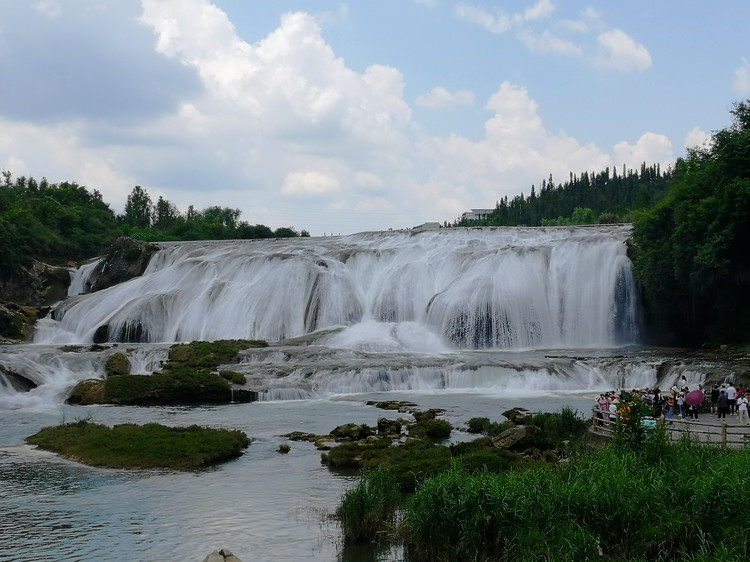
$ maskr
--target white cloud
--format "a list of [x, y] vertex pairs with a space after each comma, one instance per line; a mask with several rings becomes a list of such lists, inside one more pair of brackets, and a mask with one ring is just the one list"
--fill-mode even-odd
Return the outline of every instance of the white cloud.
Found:
[[549, 0], [538, 0], [538, 2], [524, 11], [523, 15], [523, 19], [528, 21], [542, 19], [551, 16], [555, 9], [554, 4]]
[[[422, 135], [404, 98], [405, 80], [398, 68], [375, 64], [360, 71], [352, 70], [322, 37], [319, 18], [301, 12], [285, 14], [274, 31], [252, 44], [241, 39], [226, 14], [206, 0], [144, 0], [137, 38], [153, 59], [186, 72], [198, 87], [181, 90], [179, 99], [142, 118], [122, 123], [79, 116], [33, 125], [0, 116], [0, 164], [17, 174], [44, 174], [52, 181], [71, 179], [101, 191], [107, 201], [120, 210], [133, 185], [144, 185], [152, 195], [162, 194], [179, 206], [227, 205], [244, 210], [243, 220], [275, 227], [293, 224], [319, 234], [324, 230], [352, 231], [410, 226], [429, 220], [449, 220], [472, 206], [489, 206], [505, 195], [513, 197], [552, 173], [555, 179], [567, 179], [569, 171], [600, 170], [624, 159], [639, 163], [669, 151], [664, 137], [646, 135], [633, 146], [621, 142], [612, 156], [598, 147], [544, 127], [537, 102], [525, 88], [505, 81], [486, 102], [487, 118], [478, 141], [455, 135], [444, 137]], [[435, 109], [476, 103], [472, 93], [438, 87], [418, 98], [416, 104]], [[489, 15], [488, 26], [502, 29], [504, 18], [521, 34], [525, 22], [548, 18], [555, 6], [542, 0], [525, 12], [511, 16]], [[534, 49], [590, 59], [569, 41], [551, 31], [538, 34]]]
[[655, 163], [659, 163], [664, 166], [674, 163], [674, 157], [672, 151], [672, 143], [666, 136], [648, 132], [639, 138], [635, 144], [630, 144], [625, 141], [616, 144], [614, 148], [614, 156], [617, 165], [625, 164], [627, 168], [637, 169], [644, 161], [648, 164]]
[[614, 29], [599, 34], [598, 41], [601, 51], [595, 60], [596, 64], [601, 67], [612, 68], [622, 72], [641, 71], [650, 68], [652, 64], [652, 59], [648, 51], [644, 46], [637, 43], [629, 36], [619, 29]]
[[750, 65], [744, 58], [742, 65], [736, 69], [734, 73], [733, 88], [738, 95], [745, 96], [750, 95]]
[[43, 16], [50, 19], [58, 18], [62, 13], [62, 8], [57, 0], [39, 0], [33, 4], [33, 9]]
[[549, 0], [538, 0], [535, 4], [528, 8], [523, 12], [509, 15], [499, 11], [495, 13], [491, 13], [485, 10], [463, 3], [458, 4], [455, 11], [457, 17], [476, 24], [492, 33], [498, 34], [502, 34], [508, 31], [512, 28], [522, 25], [523, 23], [542, 19], [549, 17], [555, 10], [554, 4]]
[[708, 133], [696, 126], [687, 134], [684, 143], [685, 148], [704, 147], [708, 147], [713, 137]]
[[325, 195], [339, 191], [342, 187], [336, 178], [320, 172], [311, 171], [309, 172], [293, 172], [288, 174], [283, 183], [281, 190], [282, 194], [286, 195], [303, 196], [314, 196]]
[[416, 104], [430, 109], [437, 110], [456, 107], [454, 106], [469, 106], [473, 104], [475, 100], [474, 94], [468, 91], [462, 90], [454, 92], [450, 92], [445, 88], [437, 86], [428, 94], [423, 95], [416, 98]]
[[546, 129], [538, 112], [538, 105], [525, 89], [505, 81], [491, 97], [485, 107], [494, 114], [485, 124], [486, 137], [476, 142], [454, 135], [447, 138], [425, 137], [418, 143], [419, 157], [429, 162], [430, 174], [428, 180], [413, 190], [423, 203], [456, 217], [470, 206], [490, 205], [505, 195], [511, 198], [522, 192], [528, 193], [532, 183], [537, 185], [551, 173], [556, 178], [566, 178], [570, 171], [599, 170], [612, 165], [613, 159], [594, 145], [582, 145], [573, 138], [561, 133], [555, 134]]
[[583, 49], [571, 41], [555, 35], [549, 30], [544, 30], [541, 34], [537, 33], [533, 33], [525, 30], [521, 30], [518, 35], [519, 38], [530, 51], [534, 53], [541, 54], [551, 53], [565, 56], [578, 57], [583, 56]]
[[512, 21], [510, 17], [502, 13], [492, 14], [478, 8], [462, 3], [457, 5], [455, 12], [458, 18], [474, 23], [492, 33], [498, 34], [502, 34], [508, 31], [512, 25]]

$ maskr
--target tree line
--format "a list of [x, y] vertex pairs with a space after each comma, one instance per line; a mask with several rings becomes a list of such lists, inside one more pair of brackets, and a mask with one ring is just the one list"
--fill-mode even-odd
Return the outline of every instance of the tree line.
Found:
[[274, 230], [262, 224], [252, 225], [240, 219], [241, 210], [215, 206], [197, 210], [191, 205], [184, 214], [172, 203], [160, 196], [154, 205], [146, 189], [136, 185], [128, 197], [123, 214], [117, 215], [103, 199], [99, 190], [90, 190], [73, 182], [50, 183], [44, 177], [40, 180], [23, 176], [13, 178], [11, 172], [3, 171], [0, 183], [0, 274], [9, 276], [15, 267], [29, 264], [33, 258], [55, 264], [87, 259], [98, 254], [116, 237], [125, 236], [151, 241], [238, 239], [309, 236], [308, 231], [297, 232], [293, 227], [284, 227]]
[[662, 171], [659, 164], [648, 166], [644, 162], [638, 170], [622, 168], [619, 175], [616, 168], [607, 168], [601, 172], [584, 172], [579, 175], [571, 173], [568, 181], [556, 185], [551, 173], [548, 180], [542, 180], [538, 194], [535, 185], [531, 186], [530, 194], [526, 196], [522, 193], [509, 200], [507, 195], [497, 202], [494, 210], [483, 219], [469, 219], [461, 217], [448, 226], [557, 226], [581, 224], [632, 222], [635, 211], [647, 209], [664, 198], [669, 190], [669, 183], [675, 173], [672, 168]]

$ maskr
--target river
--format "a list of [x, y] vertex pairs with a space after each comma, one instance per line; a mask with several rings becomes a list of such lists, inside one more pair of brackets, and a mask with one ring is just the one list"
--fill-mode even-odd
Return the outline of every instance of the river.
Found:
[[[382, 553], [344, 549], [331, 513], [356, 476], [330, 473], [313, 444], [292, 442], [288, 455], [277, 452], [286, 432], [299, 431], [324, 434], [349, 421], [374, 425], [379, 417], [399, 417], [366, 404], [379, 399], [414, 401], [423, 409], [440, 408], [455, 428], [453, 440], [469, 439], [461, 429], [471, 417], [483, 416], [500, 422], [502, 412], [513, 407], [554, 412], [567, 405], [587, 416], [596, 394], [605, 390], [671, 384], [684, 374], [692, 385], [703, 381], [716, 366], [639, 346], [639, 305], [626, 252], [627, 226], [581, 228], [513, 229], [462, 229], [420, 233], [373, 233], [331, 238], [162, 245], [143, 276], [95, 293], [82, 295], [91, 266], [75, 272], [69, 297], [38, 323], [34, 344], [0, 346], [0, 559], [59, 560], [201, 560], [211, 551], [226, 547], [244, 561], [314, 560], [351, 562], [399, 559], [398, 551]], [[64, 404], [68, 392], [80, 380], [103, 377], [106, 358], [117, 351], [127, 355], [132, 375], [159, 371], [171, 342], [222, 339], [267, 339], [271, 346], [242, 352], [239, 365], [231, 366], [247, 376], [246, 389], [257, 393], [257, 402], [206, 407], [76, 407]], [[254, 441], [241, 458], [201, 472], [129, 471], [86, 467], [25, 445], [23, 440], [43, 427], [81, 419], [107, 424], [156, 422], [173, 426], [197, 425], [243, 430]]]

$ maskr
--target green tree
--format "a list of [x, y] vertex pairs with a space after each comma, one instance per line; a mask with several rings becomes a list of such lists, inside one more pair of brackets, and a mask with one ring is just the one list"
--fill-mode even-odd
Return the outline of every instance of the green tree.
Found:
[[161, 196], [160, 195], [154, 208], [153, 224], [153, 228], [157, 230], [167, 230], [173, 226], [180, 215], [179, 211], [176, 206]]
[[152, 211], [152, 201], [146, 190], [139, 186], [135, 186], [127, 198], [124, 215], [125, 223], [136, 228], [147, 228], [151, 225]]
[[714, 133], [711, 144], [690, 150], [686, 159], [679, 161], [668, 197], [646, 213], [640, 214], [635, 222], [633, 238], [638, 251], [635, 260], [636, 274], [644, 289], [653, 323], [659, 332], [664, 333], [664, 328], [682, 343], [698, 344], [707, 341], [746, 341], [750, 336], [750, 324], [747, 320], [750, 308], [750, 194], [750, 105], [747, 101], [736, 104], [731, 112], [734, 118], [733, 126]]

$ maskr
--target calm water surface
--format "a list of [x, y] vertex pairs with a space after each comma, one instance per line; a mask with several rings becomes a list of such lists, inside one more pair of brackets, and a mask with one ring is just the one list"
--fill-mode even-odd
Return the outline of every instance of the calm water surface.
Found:
[[[309, 443], [293, 443], [287, 456], [276, 452], [280, 444], [289, 442], [281, 435], [296, 430], [323, 434], [346, 422], [375, 424], [378, 417], [398, 417], [399, 413], [387, 412], [366, 405], [366, 400], [401, 399], [416, 401], [421, 408], [438, 407], [447, 409], [444, 417], [459, 427], [474, 415], [500, 419], [500, 413], [509, 407], [520, 406], [535, 410], [556, 410], [567, 404], [584, 412], [592, 398], [576, 394], [535, 398], [502, 399], [472, 394], [389, 394], [357, 395], [328, 400], [257, 403], [202, 408], [58, 407], [54, 412], [0, 411], [0, 559], [47, 560], [201, 560], [214, 549], [227, 548], [244, 561], [285, 561], [308, 560], [333, 561], [398, 560], [398, 553], [374, 554], [370, 552], [341, 551], [337, 524], [327, 517], [355, 478], [333, 474], [320, 463], [320, 453]], [[105, 424], [158, 422], [168, 425], [199, 425], [243, 430], [255, 440], [242, 458], [202, 472], [130, 471], [86, 467], [25, 445], [23, 439], [43, 427], [82, 418]]]

